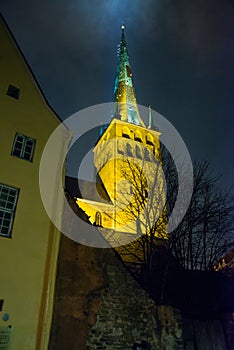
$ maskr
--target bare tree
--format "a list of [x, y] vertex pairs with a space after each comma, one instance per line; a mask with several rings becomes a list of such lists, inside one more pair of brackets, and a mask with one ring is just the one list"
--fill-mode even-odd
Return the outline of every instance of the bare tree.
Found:
[[131, 231], [133, 226], [135, 227], [136, 240], [127, 245], [116, 249], [120, 253], [124, 260], [131, 263], [150, 270], [152, 267], [153, 258], [155, 254], [155, 250], [158, 250], [160, 244], [168, 239], [166, 229], [168, 217], [167, 206], [167, 199], [165, 187], [165, 180], [163, 174], [163, 170], [160, 164], [152, 155], [151, 163], [146, 161], [144, 156], [140, 159], [136, 160], [129, 157], [124, 158], [120, 167], [120, 177], [126, 182], [118, 190], [118, 197], [115, 204], [117, 211], [122, 210], [122, 216], [115, 216], [114, 219], [120, 226], [124, 220], [125, 226], [129, 226], [129, 231]]
[[[194, 187], [191, 202], [184, 219], [173, 232], [167, 235], [165, 230], [168, 219], [174, 205], [178, 187], [176, 172], [172, 161], [165, 152], [163, 162], [164, 166], [163, 171], [166, 176], [167, 189], [162, 184], [162, 172], [159, 162], [147, 179], [145, 174], [150, 172], [146, 162], [142, 162], [140, 168], [129, 158], [123, 160], [122, 177], [131, 183], [133, 195], [129, 201], [129, 194], [121, 193], [121, 200], [118, 205], [125, 207], [125, 218], [136, 221], [139, 238], [134, 242], [119, 249], [120, 254], [124, 257], [125, 261], [134, 262], [146, 270], [151, 270], [154, 266], [155, 259], [158, 255], [159, 250], [167, 250], [168, 261], [164, 260], [165, 278], [172, 256], [184, 269], [197, 270], [209, 270], [233, 246], [234, 212], [233, 196], [228, 192], [222, 193], [217, 190], [217, 184], [218, 178], [212, 175], [212, 170], [208, 162], [196, 163], [194, 167]], [[151, 191], [147, 182], [150, 178]]]
[[207, 161], [202, 163], [196, 163], [194, 167], [194, 187], [191, 202], [186, 214], [183, 220], [170, 236], [169, 243], [170, 248], [173, 254], [185, 269], [196, 270], [208, 270], [223, 257], [222, 256], [233, 246], [233, 234], [234, 226], [233, 222], [234, 216], [233, 211], [234, 207], [233, 196], [230, 192], [218, 192], [217, 185], [218, 178], [212, 175], [212, 170]]

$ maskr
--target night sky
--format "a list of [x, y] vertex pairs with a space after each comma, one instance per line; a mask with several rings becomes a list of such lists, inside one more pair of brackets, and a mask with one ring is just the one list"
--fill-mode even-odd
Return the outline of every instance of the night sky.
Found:
[[[67, 117], [79, 110], [92, 105], [113, 101], [113, 86], [117, 61], [117, 45], [120, 40], [122, 22], [126, 24], [126, 37], [138, 103], [145, 106], [150, 105], [170, 121], [180, 133], [186, 144], [193, 160], [207, 159], [215, 169], [215, 173], [223, 175], [220, 181], [220, 187], [229, 187], [233, 180], [233, 136], [234, 132], [233, 109], [233, 84], [234, 80], [233, 51], [234, 29], [233, 31], [234, 3], [230, 0], [67, 0], [42, 0], [38, 1], [26, 0], [1, 0], [0, 9], [24, 54], [49, 102], [63, 120]], [[70, 175], [77, 176], [71, 158], [74, 164], [74, 155], [69, 159], [68, 170]]]

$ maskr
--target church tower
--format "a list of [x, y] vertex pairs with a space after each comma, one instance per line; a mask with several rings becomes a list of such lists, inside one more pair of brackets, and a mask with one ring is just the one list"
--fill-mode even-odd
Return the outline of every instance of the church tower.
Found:
[[104, 203], [78, 199], [77, 203], [86, 213], [90, 218], [90, 222], [94, 225], [120, 233], [141, 235], [150, 231], [157, 221], [159, 229], [158, 235], [165, 238], [166, 233], [165, 210], [165, 196], [163, 174], [161, 164], [160, 142], [159, 140], [160, 132], [153, 129], [151, 121], [151, 111], [149, 108], [149, 125], [147, 128], [141, 117], [136, 100], [132, 71], [130, 65], [125, 36], [125, 27], [122, 25], [122, 33], [118, 56], [118, 62], [114, 87], [114, 98], [115, 106], [111, 121], [100, 137], [94, 149], [94, 162], [98, 176], [108, 196], [108, 200]]

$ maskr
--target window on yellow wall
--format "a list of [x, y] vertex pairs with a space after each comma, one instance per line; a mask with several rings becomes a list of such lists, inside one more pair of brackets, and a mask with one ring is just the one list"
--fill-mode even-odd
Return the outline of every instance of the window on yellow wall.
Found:
[[20, 89], [17, 87], [13, 85], [9, 84], [7, 91], [7, 95], [14, 98], [18, 100], [20, 96]]
[[22, 159], [32, 162], [35, 145], [35, 139], [31, 138], [21, 134], [17, 133], [15, 136], [14, 143], [13, 142], [12, 152], [11, 154]]
[[19, 190], [13, 187], [1, 184], [0, 185], [0, 236], [9, 237], [11, 237], [13, 223], [16, 207], [18, 195]]

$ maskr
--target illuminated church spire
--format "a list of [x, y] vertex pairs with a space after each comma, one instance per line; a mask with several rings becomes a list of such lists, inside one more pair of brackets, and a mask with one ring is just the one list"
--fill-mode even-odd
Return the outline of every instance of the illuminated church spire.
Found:
[[[101, 232], [110, 243], [115, 245], [120, 243], [124, 245], [136, 239], [132, 238], [132, 234], [151, 234], [151, 228], [155, 228], [155, 218], [159, 227], [155, 235], [161, 238], [166, 238], [166, 226], [164, 209], [165, 197], [163, 182], [164, 177], [159, 162], [161, 163], [159, 132], [153, 127], [151, 108], [149, 108], [149, 128], [147, 128], [140, 117], [136, 100], [133, 81], [125, 39], [124, 26], [122, 26], [122, 31], [114, 91], [116, 109], [114, 115], [109, 124], [100, 130], [100, 136], [94, 148], [94, 163], [102, 190], [102, 197], [106, 202], [91, 201], [81, 198], [77, 198], [77, 204], [87, 215], [91, 224], [102, 227]], [[137, 248], [134, 244], [133, 250]]]
[[120, 115], [120, 119], [124, 121], [138, 125], [145, 126], [145, 125], [140, 116], [137, 105], [134, 87], [133, 82], [132, 74], [130, 66], [129, 57], [126, 45], [125, 35], [124, 30], [126, 26], [122, 25], [122, 33], [120, 45], [118, 55], [118, 62], [115, 81], [114, 90], [114, 97], [117, 104], [117, 114]]

